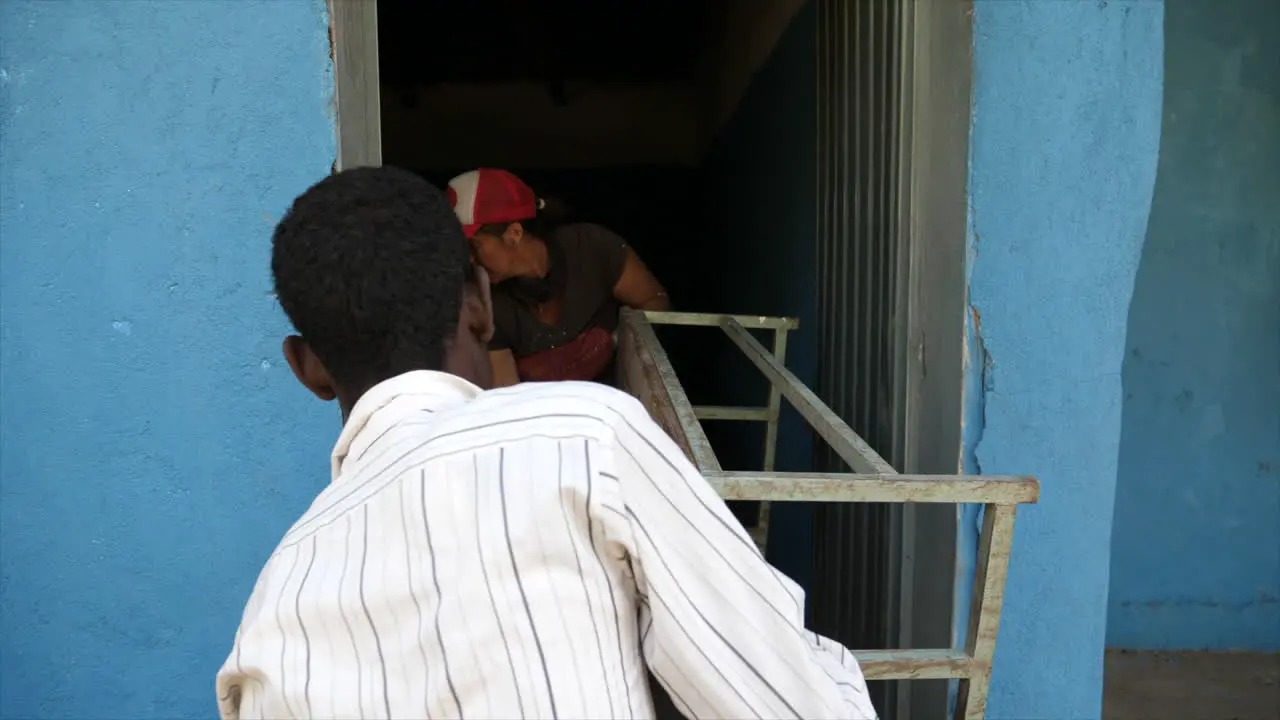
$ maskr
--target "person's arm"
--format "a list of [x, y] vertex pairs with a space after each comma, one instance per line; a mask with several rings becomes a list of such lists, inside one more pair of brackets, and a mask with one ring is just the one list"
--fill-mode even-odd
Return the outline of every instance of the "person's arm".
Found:
[[733, 514], [677, 446], [633, 399], [619, 401], [613, 469], [617, 476], [621, 503], [632, 537], [621, 539], [629, 554], [641, 606], [642, 646], [649, 668], [687, 717], [846, 718], [876, 718], [859, 665], [846, 648], [803, 629], [803, 591], [766, 562]]
[[[500, 322], [507, 315], [501, 315], [497, 306], [493, 305], [494, 328], [488, 342], [488, 347], [493, 377], [493, 388], [499, 388], [513, 386], [520, 382], [518, 369], [512, 346], [504, 329], [504, 325]], [[510, 327], [509, 322], [505, 327]]]
[[670, 301], [664, 288], [631, 247], [626, 247], [626, 256], [621, 274], [613, 289], [614, 296], [618, 301], [631, 308], [644, 310], [664, 311], [670, 309]]
[[600, 268], [602, 289], [608, 289], [618, 302], [633, 309], [663, 311], [670, 309], [670, 301], [665, 289], [636, 253], [620, 235], [602, 226], [588, 223], [581, 223], [576, 226], [579, 231], [576, 240], [581, 248], [590, 254], [593, 263]]
[[491, 350], [489, 355], [493, 371], [493, 388], [499, 388], [515, 385], [520, 382], [516, 361], [513, 352], [509, 349]]

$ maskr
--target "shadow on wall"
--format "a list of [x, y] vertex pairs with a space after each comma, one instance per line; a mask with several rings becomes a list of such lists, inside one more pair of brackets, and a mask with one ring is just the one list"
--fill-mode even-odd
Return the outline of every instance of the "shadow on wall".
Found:
[[1226, 649], [1280, 650], [1280, 203], [1280, 5], [1272, 0], [1166, 0], [1163, 132], [1155, 197], [1132, 302], [1123, 375], [1125, 396], [1112, 548], [1108, 646], [1144, 649]]
[[[768, 60], [756, 74], [731, 119], [715, 139], [704, 160], [702, 178], [707, 246], [715, 249], [700, 272], [705, 279], [708, 302], [703, 311], [796, 316], [801, 325], [788, 339], [787, 366], [804, 384], [814, 385], [817, 360], [816, 301], [816, 3], [808, 3], [794, 16]], [[710, 404], [764, 405], [768, 394], [768, 381], [721, 332], [706, 329], [706, 353], [715, 370], [706, 400], [692, 399]], [[805, 503], [775, 503], [768, 538], [769, 561], [808, 590], [812, 574], [811, 506]], [[725, 468], [760, 470], [765, 432], [759, 423], [708, 423], [707, 432]], [[777, 464], [779, 470], [800, 471], [812, 469], [812, 435], [803, 419], [784, 401], [779, 430]], [[758, 336], [768, 347], [772, 337]]]

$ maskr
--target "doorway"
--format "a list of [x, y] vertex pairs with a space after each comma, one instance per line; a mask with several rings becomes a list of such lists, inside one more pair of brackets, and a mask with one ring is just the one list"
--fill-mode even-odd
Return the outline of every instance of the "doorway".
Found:
[[[541, 193], [565, 202], [576, 217], [607, 225], [627, 238], [666, 286], [679, 310], [800, 316], [791, 348], [792, 369], [901, 473], [959, 473], [965, 283], [964, 279], [970, 29], [965, 0], [776, 0], [767, 4], [718, 0], [623, 2], [489, 0], [447, 5], [386, 0], [331, 0], [341, 167], [394, 163], [442, 184], [456, 172], [481, 166], [510, 168]], [[806, 587], [812, 629], [860, 648], [948, 646], [955, 636], [956, 509], [950, 506], [796, 506], [769, 535], [770, 560]], [[661, 338], [693, 402], [706, 405], [758, 404], [764, 387], [730, 344], [706, 348], [706, 336], [673, 329]], [[947, 703], [946, 681], [916, 681], [873, 689], [883, 717], [944, 717]], [[780, 469], [847, 471], [806, 436], [801, 422], [784, 414], [779, 446]], [[759, 467], [758, 428], [707, 422], [707, 433], [725, 466]], [[792, 91], [761, 99], [754, 90], [765, 81]], [[755, 507], [734, 508], [746, 525], [755, 521]], [[784, 58], [796, 75], [777, 78]], [[739, 120], [746, 113], [757, 119], [745, 130]]]

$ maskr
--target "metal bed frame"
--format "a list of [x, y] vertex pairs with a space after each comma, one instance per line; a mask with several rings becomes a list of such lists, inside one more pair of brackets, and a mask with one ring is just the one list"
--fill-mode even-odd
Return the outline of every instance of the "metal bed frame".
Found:
[[[904, 475], [900, 474], [784, 366], [788, 331], [799, 327], [796, 318], [669, 312], [627, 311], [623, 313], [618, 335], [618, 368], [621, 387], [639, 399], [724, 499], [761, 501], [761, 519], [752, 536], [763, 549], [768, 523], [769, 503], [790, 501], [981, 504], [985, 506], [966, 648], [871, 650], [854, 651], [867, 680], [960, 679], [957, 717], [972, 720], [984, 718], [1018, 504], [1038, 502], [1040, 482], [1031, 476]], [[654, 325], [719, 327], [769, 381], [771, 389], [764, 407], [692, 406], [654, 330]], [[847, 473], [793, 473], [774, 470], [779, 416], [783, 397], [792, 404], [813, 429], [855, 472]], [[700, 423], [704, 419], [767, 422], [763, 468], [757, 472], [723, 471]], [[773, 331], [772, 353], [751, 335], [749, 329]]]

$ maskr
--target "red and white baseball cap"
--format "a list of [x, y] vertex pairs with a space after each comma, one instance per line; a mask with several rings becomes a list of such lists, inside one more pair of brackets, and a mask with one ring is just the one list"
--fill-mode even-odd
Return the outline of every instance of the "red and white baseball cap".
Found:
[[508, 223], [533, 219], [542, 205], [531, 188], [516, 176], [505, 170], [483, 168], [462, 173], [449, 181], [447, 194], [468, 238], [472, 238], [482, 226], [497, 223]]

